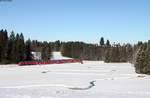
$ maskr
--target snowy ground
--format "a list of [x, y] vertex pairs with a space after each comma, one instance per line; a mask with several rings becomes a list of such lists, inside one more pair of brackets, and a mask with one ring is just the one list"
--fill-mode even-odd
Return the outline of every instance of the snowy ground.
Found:
[[[112, 63], [108, 64], [98, 61], [84, 61], [84, 64], [77, 63], [57, 64], [45, 65], [23, 66], [4, 66], [0, 67], [0, 98], [150, 98], [150, 76], [144, 75], [135, 74], [133, 65], [132, 65], [128, 63]], [[58, 58], [60, 57], [59, 54], [56, 53]]]

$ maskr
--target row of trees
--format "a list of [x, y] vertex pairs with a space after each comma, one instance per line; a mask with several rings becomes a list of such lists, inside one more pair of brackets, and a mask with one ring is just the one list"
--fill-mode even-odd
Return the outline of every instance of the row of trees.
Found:
[[8, 37], [8, 33], [7, 30], [0, 30], [0, 64], [19, 63], [17, 62], [22, 61], [29, 61], [33, 60], [33, 56], [32, 54], [33, 50], [35, 52], [41, 52], [42, 60], [49, 60], [52, 56], [52, 49], [51, 44], [53, 43], [49, 43], [45, 41], [43, 42], [39, 42], [36, 40], [31, 41], [30, 39], [29, 39], [25, 41], [24, 38], [23, 33], [18, 34], [18, 33], [16, 34], [12, 31], [9, 35]]
[[137, 73], [143, 73], [150, 74], [150, 41], [144, 43], [140, 42], [139, 43], [134, 45], [128, 44], [122, 44], [124, 45], [116, 44], [110, 44], [110, 42], [108, 39], [105, 43], [103, 36], [100, 40], [99, 44], [89, 44], [82, 42], [60, 42], [59, 40], [54, 42], [49, 42], [43, 41], [45, 42], [40, 42], [36, 40], [31, 41], [29, 38], [26, 42], [24, 39], [24, 37], [22, 33], [20, 34], [16, 34], [12, 31], [8, 37], [8, 33], [7, 30], [0, 30], [0, 64], [13, 63], [17, 63], [24, 60], [27, 61], [33, 60], [33, 56], [31, 52], [33, 51], [36, 52], [40, 52], [41, 54], [42, 60], [47, 60], [51, 59], [52, 55], [52, 51], [61, 51], [63, 55], [64, 56], [81, 59], [90, 60], [102, 60], [108, 63], [111, 62], [130, 62], [134, 64], [135, 64], [135, 68]]
[[34, 39], [31, 43], [31, 51], [36, 52], [40, 52], [41, 54], [41, 59], [44, 60], [50, 60], [52, 56], [52, 47], [53, 43], [49, 42], [46, 41], [42, 42], [35, 40]]
[[37, 52], [41, 52], [42, 60], [49, 60], [52, 56], [52, 51], [59, 51], [61, 50], [63, 55], [66, 56], [74, 58], [80, 58], [90, 60], [104, 60], [104, 58], [105, 48], [110, 47], [110, 43], [108, 39], [105, 45], [104, 41], [104, 38], [101, 38], [100, 46], [96, 44], [88, 44], [81, 42], [60, 42], [59, 40], [55, 42], [49, 42], [43, 41], [45, 42], [40, 42], [36, 40], [31, 41], [29, 38], [26, 42], [24, 39], [24, 37], [22, 33], [20, 34], [16, 34], [12, 31], [9, 37], [7, 30], [1, 30], [0, 33], [0, 63], [17, 63], [20, 61], [28, 61], [33, 59], [33, 57], [31, 53], [32, 51]]
[[106, 45], [108, 44], [104, 44], [100, 46], [97, 44], [89, 44], [81, 42], [65, 42], [67, 43], [63, 43], [61, 49], [60, 49], [63, 55], [63, 56], [67, 56], [69, 57], [82, 59], [89, 60], [104, 60], [105, 52], [108, 47], [110, 47], [110, 44]]
[[134, 45], [128, 44], [122, 44], [124, 45], [116, 44], [110, 44], [109, 40], [105, 41], [107, 42], [105, 44], [104, 38], [102, 38], [100, 39], [100, 43], [99, 45], [95, 44], [88, 44], [81, 42], [70, 42], [62, 43], [61, 50], [63, 55], [66, 56], [70, 57], [75, 58], [90, 60], [102, 60], [106, 62], [106, 63], [115, 62], [129, 62], [134, 64], [135, 65], [135, 69], [137, 73], [139, 73], [150, 74], [150, 41], [144, 43], [140, 42], [137, 42], [139, 43]]
[[89, 44], [82, 42], [62, 42], [58, 40], [59, 41], [51, 42], [39, 42], [35, 40], [32, 41], [31, 44], [32, 51], [41, 51], [42, 53], [42, 58], [43, 60], [47, 60], [51, 58], [49, 57], [52, 57], [51, 51], [61, 51], [63, 55], [68, 57], [81, 59], [90, 60], [102, 60], [108, 63], [113, 62], [129, 62], [135, 64], [135, 68], [137, 73], [143, 73], [150, 74], [150, 41], [144, 43], [140, 42], [137, 42], [139, 43], [134, 45], [128, 44], [122, 44], [124, 45], [116, 44], [110, 44], [110, 42], [108, 39], [105, 43], [105, 41], [103, 37], [100, 39], [99, 45], [97, 44]]
[[9, 34], [11, 35], [9, 37], [8, 34], [7, 30], [0, 30], [0, 63], [16, 63], [23, 60], [30, 60], [32, 59], [31, 50], [31, 46], [30, 48], [31, 42], [32, 41], [28, 40], [25, 43], [24, 38], [24, 37], [22, 33], [20, 34], [17, 33], [16, 36], [13, 31]]
[[112, 46], [107, 48], [105, 53], [105, 57], [104, 61], [107, 62], [131, 62], [133, 57], [133, 47], [129, 44], [119, 45], [121, 44], [116, 44]]
[[107, 42], [105, 43], [103, 36], [100, 40], [99, 46], [98, 44], [89, 44], [81, 42], [70, 42], [62, 43], [62, 45], [61, 49], [60, 49], [63, 55], [66, 56], [74, 58], [80, 58], [88, 60], [102, 60], [106, 62], [125, 62], [132, 61], [133, 56], [134, 52], [134, 47], [132, 45], [128, 44], [121, 45], [119, 44], [115, 44], [111, 45], [109, 40], [105, 41]]
[[150, 74], [150, 39], [148, 42], [142, 43], [142, 41], [139, 45], [140, 48], [138, 50], [135, 64], [135, 68], [137, 73], [139, 73]]

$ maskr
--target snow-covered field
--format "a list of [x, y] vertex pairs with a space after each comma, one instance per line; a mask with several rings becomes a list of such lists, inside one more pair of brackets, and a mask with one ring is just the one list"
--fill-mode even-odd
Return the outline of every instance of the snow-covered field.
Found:
[[[84, 61], [84, 64], [77, 63], [57, 64], [44, 65], [24, 66], [16, 66], [14, 65], [10, 66], [10, 65], [5, 67], [5, 66], [0, 67], [0, 98], [150, 98], [150, 76], [137, 74], [135, 73], [133, 65], [132, 65], [128, 63], [111, 63], [107, 64], [99, 61]], [[55, 53], [53, 54], [57, 54], [57, 59], [60, 59], [61, 57], [59, 53]]]

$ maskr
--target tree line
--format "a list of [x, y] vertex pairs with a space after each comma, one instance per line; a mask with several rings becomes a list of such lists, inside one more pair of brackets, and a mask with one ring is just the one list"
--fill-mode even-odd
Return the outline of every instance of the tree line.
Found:
[[101, 60], [107, 62], [107, 63], [112, 62], [129, 62], [129, 61], [131, 62], [133, 57], [134, 51], [135, 46], [134, 48], [131, 44], [125, 44], [121, 45], [119, 44], [115, 44], [111, 45], [109, 40], [108, 39], [105, 43], [103, 36], [100, 40], [99, 44], [89, 44], [81, 42], [70, 42], [62, 43], [61, 49], [60, 49], [63, 55], [66, 56], [74, 58], [76, 58], [88, 60]]
[[99, 46], [98, 44], [89, 44], [81, 42], [65, 42], [60, 45], [62, 45], [60, 49], [63, 55], [69, 57], [81, 59], [90, 60], [99, 60], [107, 62], [105, 63], [118, 62], [129, 62], [135, 65], [135, 69], [137, 73], [139, 73], [150, 74], [150, 41], [143, 43], [144, 42], [139, 42], [136, 44], [132, 45], [128, 43], [129, 44], [124, 44], [122, 45], [118, 43], [119, 44], [110, 44], [109, 40], [105, 41], [107, 42], [105, 43], [103, 36], [100, 40]]
[[150, 39], [149, 41], [144, 43], [140, 42], [139, 45], [140, 49], [139, 47], [136, 58], [135, 67], [137, 73], [150, 74]]
[[134, 45], [129, 44], [122, 44], [122, 45], [118, 43], [116, 44], [111, 44], [109, 40], [105, 41], [103, 37], [100, 38], [100, 40], [99, 44], [93, 44], [81, 42], [76, 41], [76, 42], [71, 41], [69, 42], [62, 42], [58, 40], [54, 42], [49, 42], [45, 41], [41, 42], [36, 40], [25, 40], [24, 37], [23, 33], [16, 33], [16, 35], [13, 31], [8, 34], [7, 30], [0, 30], [0, 64], [4, 64], [17, 63], [20, 61], [29, 61], [34, 59], [32, 53], [32, 51], [41, 53], [41, 60], [50, 60], [52, 56], [52, 51], [61, 51], [62, 55], [65, 56], [73, 58], [89, 60], [104, 61], [107, 63], [116, 62], [129, 62], [134, 64], [137, 73], [141, 73], [150, 74], [150, 41], [146, 42], [138, 42], [138, 43]]
[[29, 39], [25, 41], [23, 33], [18, 34], [20, 33], [15, 34], [13, 31], [8, 34], [7, 30], [2, 30], [4, 29], [0, 30], [0, 64], [9, 64], [18, 63], [20, 61], [29, 61], [33, 60], [33, 58], [32, 51], [37, 52], [41, 52], [42, 58], [42, 60], [46, 60], [50, 59], [52, 55], [51, 54], [51, 47], [49, 43], [45, 41], [43, 42], [39, 42], [34, 40], [32, 41]]
[[30, 48], [31, 43], [30, 40], [24, 41], [24, 37], [22, 33], [20, 34], [17, 33], [15, 36], [15, 33], [13, 31], [9, 34], [11, 35], [9, 37], [8, 34], [7, 30], [0, 30], [0, 63], [3, 64], [12, 63], [16, 63], [23, 60], [27, 60], [27, 61], [32, 59], [31, 50], [31, 46]]

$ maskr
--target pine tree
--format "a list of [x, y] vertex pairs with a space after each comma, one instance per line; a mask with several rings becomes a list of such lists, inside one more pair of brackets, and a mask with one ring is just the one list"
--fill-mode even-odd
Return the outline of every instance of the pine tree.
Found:
[[16, 50], [15, 45], [16, 45], [15, 42], [15, 35], [13, 31], [12, 31], [9, 37], [8, 44], [8, 48], [7, 52], [8, 56], [7, 54], [7, 60], [11, 63], [15, 63], [16, 59], [15, 61], [15, 54]]
[[109, 47], [110, 45], [110, 41], [108, 39], [106, 42], [106, 46]]
[[59, 40], [58, 39], [55, 43], [55, 47], [54, 45], [55, 48], [55, 51], [60, 51], [61, 44]]
[[20, 54], [21, 56], [20, 49], [20, 40], [18, 32], [16, 35], [15, 42], [15, 51], [16, 49], [15, 54], [15, 61], [17, 64], [20, 60]]
[[100, 46], [104, 46], [104, 39], [105, 38], [101, 37], [100, 42]]
[[0, 62], [2, 62], [3, 54], [3, 38], [4, 34], [3, 36], [3, 30], [0, 30]]
[[25, 60], [27, 61], [31, 61], [32, 60], [31, 47], [31, 41], [32, 40], [28, 39], [25, 44]]
[[0, 33], [0, 62], [3, 63], [7, 63], [7, 53], [8, 43], [8, 39], [7, 30], [1, 30]]
[[19, 61], [21, 61], [25, 59], [25, 48], [24, 37], [22, 33], [21, 33], [19, 37]]

